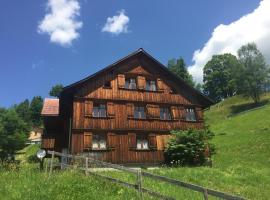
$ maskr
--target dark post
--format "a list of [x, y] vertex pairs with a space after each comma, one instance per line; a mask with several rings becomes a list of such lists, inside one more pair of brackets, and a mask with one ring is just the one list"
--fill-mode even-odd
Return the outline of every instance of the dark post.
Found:
[[85, 160], [85, 174], [87, 177], [88, 173], [88, 157], [86, 157]]
[[40, 171], [43, 171], [44, 167], [44, 158], [40, 159]]
[[53, 168], [53, 164], [54, 156], [55, 152], [53, 150], [50, 163], [50, 169], [49, 176], [50, 178]]

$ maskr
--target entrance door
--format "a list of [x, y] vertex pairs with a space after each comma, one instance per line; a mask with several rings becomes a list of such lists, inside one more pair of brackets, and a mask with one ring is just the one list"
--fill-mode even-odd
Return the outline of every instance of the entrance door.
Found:
[[126, 134], [117, 134], [117, 142], [115, 150], [116, 158], [116, 162], [119, 163], [124, 163], [128, 162], [128, 135]]

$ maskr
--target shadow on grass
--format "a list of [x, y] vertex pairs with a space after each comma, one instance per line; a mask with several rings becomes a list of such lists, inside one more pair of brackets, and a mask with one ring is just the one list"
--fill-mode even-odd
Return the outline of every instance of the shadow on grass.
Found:
[[234, 115], [242, 112], [247, 111], [252, 109], [261, 107], [269, 103], [269, 100], [264, 100], [258, 103], [249, 103], [238, 105], [232, 105], [231, 108], [231, 115]]

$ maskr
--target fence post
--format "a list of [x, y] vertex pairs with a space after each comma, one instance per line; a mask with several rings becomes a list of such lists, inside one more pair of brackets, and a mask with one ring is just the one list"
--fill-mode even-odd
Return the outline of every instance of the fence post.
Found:
[[73, 169], [75, 169], [76, 168], [75, 163], [75, 155], [72, 156], [73, 162]]
[[208, 194], [207, 189], [204, 189], [204, 193], [203, 191], [204, 196], [204, 200], [208, 200]]
[[139, 194], [140, 199], [142, 200], [143, 199], [142, 188], [142, 176], [141, 169], [138, 169], [137, 174], [137, 187]]
[[85, 160], [85, 174], [87, 177], [88, 173], [88, 157], [86, 157]]
[[44, 158], [45, 166], [45, 174], [49, 173], [48, 172], [48, 160], [45, 160]]
[[53, 150], [50, 163], [50, 167], [49, 178], [51, 175], [53, 167], [53, 163], [54, 157], [55, 152]]

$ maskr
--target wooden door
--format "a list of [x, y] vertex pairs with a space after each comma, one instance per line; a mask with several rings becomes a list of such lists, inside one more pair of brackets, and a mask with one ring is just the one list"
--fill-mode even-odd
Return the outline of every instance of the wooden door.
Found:
[[115, 150], [116, 158], [116, 163], [127, 163], [128, 161], [128, 135], [126, 134], [117, 134], [117, 142]]

